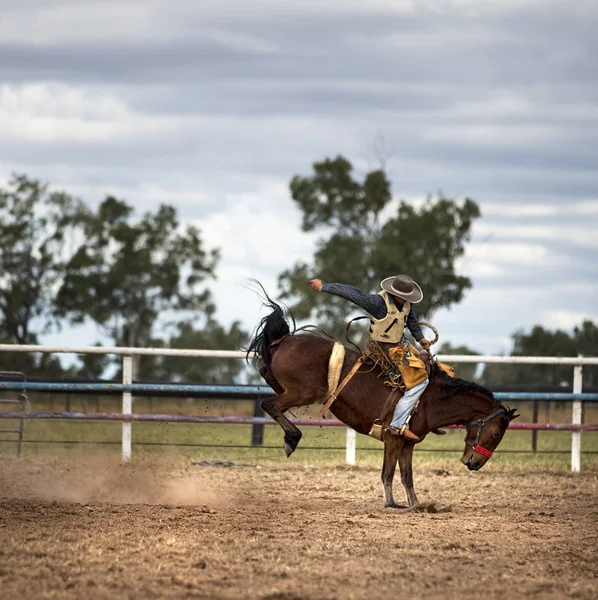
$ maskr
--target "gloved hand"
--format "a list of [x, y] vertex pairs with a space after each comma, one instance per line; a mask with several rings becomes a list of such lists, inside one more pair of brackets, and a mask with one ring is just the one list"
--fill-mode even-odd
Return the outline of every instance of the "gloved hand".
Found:
[[431, 356], [429, 352], [425, 350], [423, 350], [419, 352], [419, 357], [422, 362], [428, 367], [431, 359]]
[[422, 347], [425, 350], [429, 352], [430, 348], [430, 343], [427, 339], [423, 338], [419, 340], [419, 343]]

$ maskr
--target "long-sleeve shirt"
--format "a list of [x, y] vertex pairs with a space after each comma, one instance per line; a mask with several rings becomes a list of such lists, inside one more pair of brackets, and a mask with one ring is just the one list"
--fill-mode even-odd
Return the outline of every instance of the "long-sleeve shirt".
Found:
[[[378, 294], [367, 294], [355, 287], [350, 285], [337, 283], [327, 283], [322, 285], [322, 291], [328, 293], [341, 297], [357, 305], [370, 315], [376, 319], [381, 319], [385, 317], [387, 313], [387, 308], [383, 298]], [[406, 324], [408, 329], [417, 341], [423, 338], [423, 333], [419, 323], [419, 319], [412, 309], [408, 315]], [[397, 302], [397, 306], [401, 309], [402, 305]]]

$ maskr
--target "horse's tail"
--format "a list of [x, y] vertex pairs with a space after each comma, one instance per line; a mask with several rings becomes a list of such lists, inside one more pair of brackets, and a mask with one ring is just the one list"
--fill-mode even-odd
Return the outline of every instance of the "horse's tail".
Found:
[[[255, 353], [254, 364], [257, 368], [264, 367], [271, 372], [271, 365], [272, 357], [276, 348], [270, 349], [272, 343], [292, 333], [286, 319], [283, 307], [270, 298], [259, 282], [255, 282], [260, 286], [265, 297], [263, 305], [271, 309], [271, 312], [261, 320], [247, 349], [246, 359], [249, 360], [249, 353]], [[293, 323], [293, 332], [295, 328], [295, 321], [290, 311], [288, 311]]]

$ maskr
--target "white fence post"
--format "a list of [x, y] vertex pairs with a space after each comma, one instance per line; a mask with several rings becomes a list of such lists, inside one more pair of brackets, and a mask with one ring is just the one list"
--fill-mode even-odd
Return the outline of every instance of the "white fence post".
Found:
[[[580, 472], [581, 464], [581, 431], [573, 431], [572, 436], [571, 463], [571, 472]], [[573, 393], [576, 394], [582, 393], [583, 371], [583, 367], [580, 365], [574, 367]], [[572, 413], [572, 424], [579, 425], [582, 423], [582, 401], [574, 399]]]
[[350, 465], [355, 465], [356, 459], [356, 431], [351, 428], [347, 428], [346, 433], [346, 463]]
[[[122, 459], [123, 463], [130, 463], [132, 452], [132, 436], [131, 429], [132, 423], [130, 422], [123, 421], [122, 426]], [[132, 356], [123, 356], [123, 384], [132, 384]], [[132, 393], [124, 391], [122, 397], [122, 414], [132, 414]]]

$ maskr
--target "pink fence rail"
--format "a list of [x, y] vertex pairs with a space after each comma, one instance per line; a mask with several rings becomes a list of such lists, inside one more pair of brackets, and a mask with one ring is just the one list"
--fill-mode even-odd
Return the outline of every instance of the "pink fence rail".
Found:
[[[18, 412], [0, 412], [0, 419], [37, 419], [109, 421], [132, 422], [162, 422], [185, 423], [227, 424], [252, 425], [256, 424], [265, 425], [277, 425], [275, 421], [269, 418], [255, 417], [174, 415], [152, 414], [93, 413], [65, 412], [29, 412], [24, 415]], [[509, 429], [515, 430], [560, 431], [598, 431], [598, 424], [564, 424], [542, 423], [519, 423], [515, 422], [510, 424]], [[344, 423], [338, 420], [328, 419], [294, 419], [290, 420], [298, 426], [347, 427]], [[449, 428], [455, 428], [458, 426], [450, 426]]]

